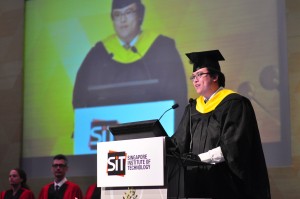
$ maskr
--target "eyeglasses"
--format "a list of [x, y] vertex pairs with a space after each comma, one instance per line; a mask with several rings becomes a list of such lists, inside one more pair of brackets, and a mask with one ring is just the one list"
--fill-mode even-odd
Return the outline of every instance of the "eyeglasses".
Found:
[[124, 15], [125, 16], [128, 18], [135, 16], [133, 15], [138, 11], [133, 9], [129, 9], [124, 12], [122, 12], [116, 11], [112, 13], [113, 19], [116, 21], [120, 21]]
[[53, 169], [54, 168], [59, 168], [57, 167], [64, 168], [68, 165], [62, 164], [52, 164]]
[[202, 76], [206, 74], [211, 74], [209, 72], [203, 73], [200, 72], [196, 73], [196, 74], [191, 76], [190, 79], [192, 81], [193, 81], [197, 78], [201, 78]]

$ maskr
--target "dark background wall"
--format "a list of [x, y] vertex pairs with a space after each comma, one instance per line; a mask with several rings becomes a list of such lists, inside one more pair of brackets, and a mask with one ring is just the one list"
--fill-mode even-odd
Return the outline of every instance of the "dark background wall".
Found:
[[8, 172], [10, 168], [18, 166], [20, 161], [22, 126], [22, 70], [23, 48], [24, 2], [21, 0], [1, 0], [0, 3], [0, 138], [0, 188], [1, 190], [8, 186]]
[[[23, 97], [22, 93], [23, 85], [23, 54], [24, 14], [24, 0], [0, 0], [0, 190], [8, 189], [8, 173], [11, 168], [20, 166], [22, 142], [22, 117]], [[299, 24], [300, 18], [300, 0], [286, 0], [287, 37], [288, 47], [287, 51], [288, 55], [290, 104], [291, 119], [292, 163], [291, 167], [277, 168], [269, 168], [269, 175], [271, 184], [272, 198], [278, 199], [289, 198], [300, 198], [300, 125], [299, 121], [300, 115], [300, 105], [299, 101], [300, 95], [300, 28]], [[28, 182], [35, 193], [37, 195], [42, 185], [52, 180], [52, 178], [29, 178]], [[79, 184], [84, 192], [88, 185], [96, 181], [96, 176], [89, 176], [85, 177], [73, 177], [69, 179]], [[75, 164], [70, 166], [76, 167]], [[50, 164], [49, 166], [49, 174], [50, 172]]]

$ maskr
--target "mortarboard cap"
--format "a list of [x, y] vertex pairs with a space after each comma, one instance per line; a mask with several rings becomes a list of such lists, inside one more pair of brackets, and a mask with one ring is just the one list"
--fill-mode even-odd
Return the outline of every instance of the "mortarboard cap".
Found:
[[205, 67], [210, 68], [216, 71], [221, 72], [219, 61], [221, 61], [225, 60], [219, 50], [210, 50], [212, 51], [208, 51], [196, 52], [186, 53], [186, 55], [190, 60], [190, 61], [193, 65], [193, 72], [197, 71], [198, 69], [203, 68]]
[[113, 0], [112, 5], [112, 9], [119, 9], [127, 6], [134, 3], [138, 3], [136, 4], [139, 5], [141, 4], [141, 0]]

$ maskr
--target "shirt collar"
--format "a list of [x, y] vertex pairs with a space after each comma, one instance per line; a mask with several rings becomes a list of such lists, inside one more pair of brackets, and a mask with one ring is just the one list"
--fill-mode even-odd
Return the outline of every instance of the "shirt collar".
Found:
[[223, 87], [219, 87], [207, 100], [204, 96], [204, 101], [207, 102], [209, 100], [217, 93], [221, 90], [225, 88]]
[[57, 184], [54, 180], [54, 187], [58, 185], [60, 188], [67, 180], [66, 176], [65, 178], [58, 183]]
[[[139, 34], [133, 38], [129, 44], [130, 46], [131, 47], [135, 45], [139, 37]], [[127, 44], [119, 38], [118, 38], [120, 42], [120, 44], [123, 46]]]

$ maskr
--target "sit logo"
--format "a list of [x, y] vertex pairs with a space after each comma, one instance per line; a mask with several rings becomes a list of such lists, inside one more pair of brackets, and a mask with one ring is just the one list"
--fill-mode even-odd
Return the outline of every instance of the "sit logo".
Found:
[[111, 152], [111, 150], [108, 154], [107, 165], [107, 171], [108, 175], [118, 175], [123, 176], [125, 175], [126, 163], [126, 156], [127, 156], [126, 152]]
[[109, 130], [109, 126], [118, 124], [119, 123], [115, 120], [108, 120], [110, 121], [100, 120], [94, 119], [91, 123], [90, 136], [88, 144], [90, 150], [96, 150], [97, 148], [97, 143], [100, 142], [113, 141], [114, 139], [113, 135], [111, 134]]

